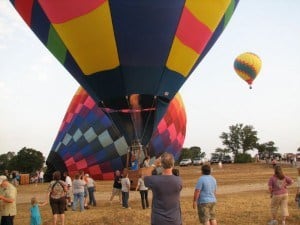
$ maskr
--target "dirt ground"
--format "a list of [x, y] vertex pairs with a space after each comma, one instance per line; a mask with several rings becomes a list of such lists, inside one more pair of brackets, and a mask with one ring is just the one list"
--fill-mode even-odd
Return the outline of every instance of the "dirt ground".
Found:
[[[219, 225], [230, 225], [234, 224], [249, 225], [257, 224], [262, 225], [266, 224], [270, 218], [270, 196], [267, 190], [267, 182], [269, 178], [273, 173], [272, 167], [262, 163], [255, 163], [251, 164], [225, 164], [221, 170], [217, 165], [213, 165], [213, 171], [212, 175], [217, 179], [218, 184], [217, 197], [218, 201], [217, 206], [217, 219]], [[86, 225], [90, 224], [101, 225], [135, 225], [150, 224], [150, 219], [151, 209], [142, 210], [139, 192], [131, 191], [129, 203], [132, 209], [123, 209], [116, 197], [111, 206], [109, 202], [113, 181], [97, 181], [97, 189], [96, 193], [97, 206], [83, 212], [74, 212], [69, 209], [65, 214], [66, 218], [66, 225]], [[196, 211], [192, 207], [192, 203], [194, 188], [198, 178], [201, 174], [199, 166], [191, 166], [189, 167], [180, 167], [180, 175], [183, 179], [184, 187], [181, 193], [181, 202], [183, 225], [200, 224], [198, 218]], [[32, 196], [36, 196], [41, 201], [47, 200], [46, 197], [48, 184], [36, 184], [18, 186], [18, 196], [17, 203], [18, 213], [15, 219], [15, 225], [22, 225], [29, 224], [29, 214], [30, 200]], [[289, 209], [290, 215], [287, 221], [287, 225], [300, 225], [300, 209], [297, 208], [294, 198], [296, 190], [295, 184], [289, 188]], [[40, 208], [43, 221], [45, 225], [50, 225], [52, 221], [51, 207], [47, 205]], [[296, 180], [296, 169], [288, 165], [283, 165], [285, 174]], [[151, 191], [149, 191], [149, 199], [152, 198]]]

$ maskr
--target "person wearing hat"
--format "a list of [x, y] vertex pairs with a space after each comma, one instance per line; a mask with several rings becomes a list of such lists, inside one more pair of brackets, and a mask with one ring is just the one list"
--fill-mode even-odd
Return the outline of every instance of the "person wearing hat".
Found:
[[6, 176], [2, 175], [0, 177], [0, 186], [1, 188], [0, 201], [2, 201], [2, 205], [1, 216], [2, 216], [1, 221], [1, 225], [13, 225], [13, 220], [16, 215], [17, 211], [16, 206], [17, 190], [13, 185], [9, 183]]

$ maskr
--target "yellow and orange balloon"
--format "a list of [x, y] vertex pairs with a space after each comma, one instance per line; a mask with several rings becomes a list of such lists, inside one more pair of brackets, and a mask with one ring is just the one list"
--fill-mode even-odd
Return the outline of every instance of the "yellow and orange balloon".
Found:
[[262, 64], [262, 62], [259, 56], [253, 53], [249, 52], [245, 52], [236, 57], [235, 61], [234, 62], [234, 68], [237, 74], [245, 81], [249, 84], [250, 89], [253, 88], [251, 87], [252, 83], [257, 76], [260, 71]]

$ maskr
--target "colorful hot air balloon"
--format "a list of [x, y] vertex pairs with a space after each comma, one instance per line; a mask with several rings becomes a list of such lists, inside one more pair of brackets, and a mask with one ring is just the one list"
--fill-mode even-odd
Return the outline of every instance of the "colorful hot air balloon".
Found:
[[250, 52], [247, 52], [240, 55], [235, 59], [234, 64], [234, 68], [237, 74], [244, 80], [249, 84], [250, 90], [252, 87], [252, 83], [257, 76], [260, 71], [262, 63], [260, 58], [255, 54]]
[[63, 65], [114, 122], [120, 131], [125, 134], [126, 140], [130, 143], [138, 141], [143, 145], [147, 145], [158, 123], [165, 113], [169, 103], [198, 64], [213, 45], [224, 29], [236, 7], [238, 0], [116, 0], [94, 0], [84, 1], [76, 0], [72, 1], [68, 0], [11, 0], [12, 4], [41, 41]]
[[[128, 144], [125, 139], [123, 134], [116, 128], [110, 119], [97, 105], [84, 89], [79, 88], [71, 101], [49, 155], [46, 161], [47, 169], [45, 176], [51, 179], [53, 171], [57, 170], [64, 171], [69, 171], [70, 175], [74, 175], [79, 170], [83, 170], [91, 175], [96, 179], [112, 179], [115, 170], [122, 170], [127, 167], [126, 163], [128, 151]], [[186, 116], [183, 103], [178, 93], [172, 101], [171, 101], [166, 113], [158, 125], [150, 142], [146, 154], [152, 157], [158, 156], [165, 151], [172, 153], [178, 160], [184, 142], [186, 129]]]

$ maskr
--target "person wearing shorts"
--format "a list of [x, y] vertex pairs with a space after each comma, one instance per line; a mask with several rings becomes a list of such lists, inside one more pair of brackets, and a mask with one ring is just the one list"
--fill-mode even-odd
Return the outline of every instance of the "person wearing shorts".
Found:
[[53, 217], [53, 225], [57, 224], [58, 215], [60, 216], [61, 220], [61, 224], [64, 225], [65, 223], [65, 214], [66, 200], [65, 195], [67, 191], [67, 186], [65, 182], [61, 180], [61, 175], [60, 171], [55, 171], [53, 174], [53, 179], [50, 183], [48, 190], [49, 194], [49, 200], [52, 211]]
[[210, 165], [207, 164], [202, 166], [201, 171], [202, 169], [202, 175], [198, 180], [195, 188], [193, 202], [193, 209], [197, 208], [198, 212], [199, 222], [205, 225], [217, 225], [216, 215], [215, 211], [216, 199], [215, 195], [217, 187], [217, 183], [215, 178], [209, 174], [211, 174], [211, 169]]

